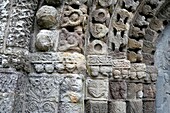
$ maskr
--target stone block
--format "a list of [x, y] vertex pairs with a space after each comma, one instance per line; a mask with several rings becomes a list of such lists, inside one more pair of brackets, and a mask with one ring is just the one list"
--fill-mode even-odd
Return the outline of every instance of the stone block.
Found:
[[88, 55], [87, 57], [87, 61], [88, 65], [96, 65], [94, 66], [99, 65], [105, 65], [109, 66], [110, 65], [111, 67], [112, 63], [112, 58], [113, 60], [112, 56], [104, 55]]
[[137, 85], [136, 90], [136, 98], [138, 99], [142, 99], [143, 97], [143, 85], [144, 84], [140, 83], [135, 84]]
[[128, 79], [129, 77], [130, 72], [129, 68], [113, 68], [113, 78], [116, 79]]
[[[73, 103], [60, 103], [58, 113], [83, 113], [84, 111], [83, 110], [83, 106], [81, 104]], [[53, 113], [55, 112], [51, 112], [49, 113]]]
[[146, 71], [146, 65], [143, 63], [132, 63], [131, 65], [131, 69], [129, 69], [133, 72], [139, 72], [137, 71], [141, 72]]
[[139, 83], [128, 83], [127, 86], [127, 99], [134, 99], [141, 98], [139, 99], [143, 98], [143, 84]]
[[153, 84], [145, 84], [143, 85], [144, 89], [144, 98], [149, 98], [152, 99], [150, 98], [154, 99], [156, 94], [156, 86]]
[[138, 41], [134, 39], [130, 39], [129, 37], [128, 43], [128, 47], [131, 49], [141, 49], [143, 46], [143, 41]]
[[38, 73], [50, 73], [48, 74], [55, 73], [63, 74], [72, 73], [79, 73], [84, 74], [86, 71], [86, 61], [85, 56], [81, 54], [76, 52], [72, 53], [68, 52], [59, 52], [55, 53], [49, 52], [41, 53], [43, 52], [37, 52], [39, 53], [34, 53], [30, 54], [31, 63], [33, 64], [33, 68], [32, 71]]
[[61, 1], [59, 0], [45, 0], [46, 3], [50, 5], [61, 5]]
[[154, 66], [147, 65], [146, 68], [146, 72], [151, 74], [152, 73], [158, 73], [156, 67]]
[[143, 113], [156, 113], [155, 106], [155, 100], [144, 100], [143, 103]]
[[126, 99], [127, 95], [127, 86], [125, 81], [116, 81], [110, 80], [109, 83], [109, 87], [112, 100], [113, 99]]
[[[92, 24], [94, 23], [90, 23], [90, 29], [92, 36], [99, 39], [105, 36], [107, 35], [105, 34], [107, 34], [109, 30], [104, 24], [96, 23]], [[101, 30], [100, 32], [96, 32], [95, 29], [98, 28], [99, 28], [100, 26]]]
[[97, 66], [89, 66], [89, 68], [88, 72], [90, 76], [98, 78], [102, 78], [107, 77], [105, 78], [110, 77], [112, 76], [112, 67], [110, 66], [101, 66], [95, 65]]
[[137, 78], [140, 80], [145, 78], [146, 76], [146, 72], [137, 72]]
[[58, 103], [47, 101], [49, 102], [45, 101], [41, 103], [40, 103], [36, 101], [34, 101], [26, 100], [25, 113], [57, 113], [58, 111]]
[[151, 29], [153, 29], [155, 31], [160, 31], [164, 28], [163, 21], [161, 21], [161, 20], [157, 18], [153, 18], [149, 25]]
[[131, 63], [140, 62], [144, 61], [143, 60], [143, 55], [141, 54], [141, 50], [140, 50], [136, 52], [134, 51], [128, 51], [127, 55], [128, 59], [128, 61], [129, 59]]
[[108, 113], [108, 106], [107, 101], [94, 101], [90, 100], [86, 102], [86, 113], [96, 113], [94, 112], [101, 113]]
[[156, 82], [157, 80], [157, 78], [158, 74], [154, 74], [154, 73], [150, 75], [151, 79], [152, 82]]
[[117, 60], [113, 60], [112, 63], [113, 68], [121, 68], [130, 69], [131, 65], [130, 61], [125, 59], [115, 59]]
[[28, 98], [32, 100], [34, 98], [40, 99], [36, 101], [42, 101], [42, 99], [47, 99], [47, 100], [51, 98], [52, 97], [54, 102], [58, 102], [59, 100], [59, 77], [50, 77], [44, 76], [40, 76], [38, 77], [30, 77], [29, 79], [29, 83], [27, 85], [27, 90], [26, 92], [28, 93], [26, 93], [28, 97]]
[[17, 88], [17, 84], [18, 78], [20, 74], [21, 73], [18, 73], [13, 70], [6, 69], [2, 69], [2, 71], [0, 68], [0, 93], [7, 93], [11, 92], [14, 93], [16, 88]]
[[136, 98], [140, 99], [143, 98], [143, 84], [139, 83], [128, 83], [127, 86], [127, 90], [128, 88], [127, 93], [127, 98], [130, 99], [138, 99]]
[[83, 93], [83, 78], [82, 78], [83, 76], [77, 74], [73, 74], [71, 75], [65, 76], [61, 84], [60, 85], [60, 102], [69, 103], [82, 103], [84, 99], [83, 96], [84, 96]]
[[15, 100], [15, 101], [13, 105], [13, 113], [22, 113], [24, 111], [25, 107], [25, 95], [23, 94], [15, 94], [15, 98], [14, 96]]
[[[110, 17], [110, 15], [108, 11], [104, 9], [97, 9], [99, 10], [94, 10], [92, 15], [95, 21], [102, 22], [102, 23], [109, 19]], [[103, 16], [101, 17], [100, 15], [102, 12]]]
[[38, 112], [46, 112], [53, 113], [57, 112], [58, 105], [59, 99], [59, 85], [61, 82], [61, 81], [60, 77], [56, 75], [57, 76], [51, 76], [47, 74], [30, 74], [28, 79], [29, 83], [27, 85], [25, 101], [26, 101], [26, 110], [25, 112], [37, 113]]
[[153, 65], [154, 63], [154, 56], [148, 53], [143, 53], [143, 63], [145, 63], [147, 65]]
[[[142, 100], [128, 100], [126, 104], [127, 105], [126, 109], [127, 107], [127, 113], [143, 113], [143, 105]], [[148, 113], [149, 113], [149, 112], [148, 111]]]
[[[111, 101], [109, 104], [109, 113], [126, 113], [126, 103], [121, 101]], [[128, 112], [127, 111], [127, 113], [128, 113]]]
[[88, 78], [86, 81], [86, 99], [99, 100], [107, 100], [108, 98], [108, 86], [109, 88], [108, 83], [108, 79], [92, 79]]
[[135, 72], [130, 72], [129, 78], [132, 80], [137, 80], [138, 78], [137, 77], [137, 73]]
[[155, 46], [153, 42], [148, 41], [144, 40], [143, 44], [143, 48], [142, 49], [144, 53], [148, 53], [153, 54], [155, 50]]
[[147, 81], [152, 82], [156, 82], [158, 73], [156, 67], [154, 66], [148, 66], [146, 67], [146, 71], [147, 77], [145, 79], [145, 81], [149, 82]]
[[145, 35], [144, 39], [152, 42], [153, 41], [157, 38], [158, 34], [158, 33], [153, 30], [148, 28], [148, 29], [145, 30], [146, 35]]
[[137, 90], [136, 86], [137, 88], [136, 83], [128, 83], [127, 86], [127, 98], [130, 99], [136, 99], [136, 88]]
[[0, 93], [0, 113], [13, 113], [13, 109], [14, 101], [15, 100], [14, 97], [14, 93]]
[[134, 37], [137, 39], [141, 39], [140, 38], [145, 36], [145, 31], [140, 29], [139, 27], [131, 26], [131, 30], [129, 34], [129, 36]]
[[109, 56], [110, 54], [113, 58], [114, 59], [127, 59], [127, 53], [125, 52], [119, 52], [109, 51]]
[[28, 82], [28, 78], [27, 75], [22, 74], [18, 74], [17, 86], [15, 90], [15, 93], [18, 94], [25, 94], [25, 93], [27, 86]]
[[130, 60], [130, 62], [136, 62], [137, 61], [137, 57], [138, 57], [136, 53], [132, 51], [128, 51], [127, 56], [128, 60]]

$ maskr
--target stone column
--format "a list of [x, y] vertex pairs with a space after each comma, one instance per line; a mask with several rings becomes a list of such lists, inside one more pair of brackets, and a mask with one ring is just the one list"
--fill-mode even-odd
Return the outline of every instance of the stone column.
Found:
[[25, 112], [29, 112], [33, 113], [37, 112], [40, 113], [44, 112], [57, 113], [84, 113], [84, 80], [86, 72], [86, 60], [84, 54], [84, 44], [85, 46], [84, 38], [86, 23], [87, 14], [87, 10], [86, 1], [67, 1], [57, 2], [54, 0], [45, 0], [44, 5], [37, 10], [36, 17], [36, 22], [38, 26], [34, 32], [35, 35], [32, 41], [31, 49], [33, 53], [30, 54], [31, 67], [31, 71], [28, 77], [28, 83], [26, 93], [26, 106]]
[[0, 53], [4, 55], [0, 55], [2, 59], [2, 63], [3, 67], [12, 67], [18, 69], [16, 70], [21, 70], [28, 71], [28, 67], [27, 69], [24, 69], [26, 58], [28, 56], [29, 52], [29, 46], [31, 38], [31, 31], [33, 26], [33, 22], [35, 11], [37, 7], [38, 1], [36, 0], [29, 0], [31, 1], [23, 0], [13, 0], [11, 1], [7, 0], [3, 0], [3, 1], [4, 2], [0, 3], [0, 9], [2, 13], [0, 23], [0, 33], [1, 41]]
[[[18, 82], [20, 78], [24, 76], [23, 74], [16, 71], [16, 70], [12, 68], [6, 69], [8, 68], [0, 68], [0, 111], [4, 113], [15, 113], [15, 108], [16, 106], [15, 101], [18, 101], [19, 104], [19, 102], [16, 98], [16, 97], [21, 96], [20, 90], [23, 90], [21, 89], [20, 89], [22, 84], [19, 84]], [[22, 95], [24, 94], [22, 91]], [[19, 107], [23, 107], [22, 105]], [[19, 85], [20, 87], [18, 87]]]

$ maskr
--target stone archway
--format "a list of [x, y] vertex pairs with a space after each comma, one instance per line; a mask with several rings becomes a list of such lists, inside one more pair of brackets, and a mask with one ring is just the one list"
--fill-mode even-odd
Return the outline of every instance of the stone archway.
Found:
[[[160, 33], [168, 23], [170, 4], [169, 0], [63, 0], [17, 0], [13, 1], [7, 0], [0, 0], [4, 2], [0, 5], [0, 10], [2, 10], [2, 20], [0, 20], [1, 35], [0, 56], [2, 60], [0, 72], [0, 89], [0, 112], [17, 113], [23, 112], [38, 113], [46, 112], [49, 113], [93, 113], [94, 111], [102, 113], [127, 113], [131, 112], [138, 113], [154, 113], [156, 109], [158, 113], [162, 113], [164, 108], [164, 101], [162, 96], [170, 94], [163, 87], [163, 81], [169, 81], [166, 70], [167, 65], [165, 60], [163, 66], [160, 65], [159, 56], [161, 52], [156, 52], [156, 57], [154, 62], [154, 56], [156, 45], [155, 41], [158, 37]], [[157, 107], [155, 110], [155, 85], [157, 78], [157, 72], [154, 66], [155, 62], [158, 69], [158, 82], [157, 87], [158, 91], [157, 96]], [[163, 39], [158, 44], [158, 51], [163, 49], [160, 45], [165, 42], [167, 43], [163, 47], [168, 47], [168, 42]], [[162, 60], [169, 59], [168, 49]], [[38, 3], [41, 6], [36, 10]]]

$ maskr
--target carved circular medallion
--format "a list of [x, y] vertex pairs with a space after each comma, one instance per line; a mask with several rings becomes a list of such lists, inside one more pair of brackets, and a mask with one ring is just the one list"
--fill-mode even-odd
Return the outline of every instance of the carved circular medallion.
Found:
[[107, 52], [107, 47], [106, 43], [102, 42], [104, 41], [96, 40], [95, 40], [91, 43], [90, 43], [88, 47], [90, 51], [88, 52], [91, 54], [106, 54]]
[[92, 35], [96, 38], [101, 38], [105, 36], [107, 35], [105, 34], [107, 34], [109, 30], [105, 25], [101, 24], [91, 24], [91, 28], [90, 26], [91, 29], [90, 30]]
[[95, 21], [103, 22], [106, 21], [106, 20], [108, 16], [108, 12], [104, 9], [99, 9], [94, 11], [92, 16], [94, 17]]

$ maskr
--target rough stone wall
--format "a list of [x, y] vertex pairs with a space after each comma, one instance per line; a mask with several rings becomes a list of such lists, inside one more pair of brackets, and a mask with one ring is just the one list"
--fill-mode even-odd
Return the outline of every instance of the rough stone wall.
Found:
[[[168, 113], [169, 108], [165, 107], [167, 104], [163, 102], [162, 98], [166, 96], [168, 104], [169, 99], [165, 94], [168, 87], [168, 73], [169, 67], [163, 57], [165, 65], [160, 65], [159, 58], [161, 58], [161, 45], [169, 39], [162, 38], [164, 41], [157, 45], [158, 50], [155, 65], [154, 56], [156, 49], [156, 42], [159, 35], [168, 23], [169, 19], [169, 6], [170, 2], [165, 0], [63, 0], [0, 0], [0, 80], [0, 113], [90, 113], [156, 113]], [[159, 89], [157, 95], [157, 103], [155, 109], [155, 101], [157, 74], [158, 78], [157, 88]], [[168, 49], [165, 56], [168, 55]]]
[[25, 81], [25, 75], [26, 77], [28, 70], [29, 72], [29, 62], [27, 58], [27, 57], [29, 53], [29, 48], [31, 36], [31, 29], [33, 25], [33, 20], [38, 1], [34, 0], [1, 0], [0, 3], [0, 46], [0, 90], [0, 112], [3, 113], [21, 113], [23, 108], [23, 104], [25, 100], [25, 90], [26, 86]]

